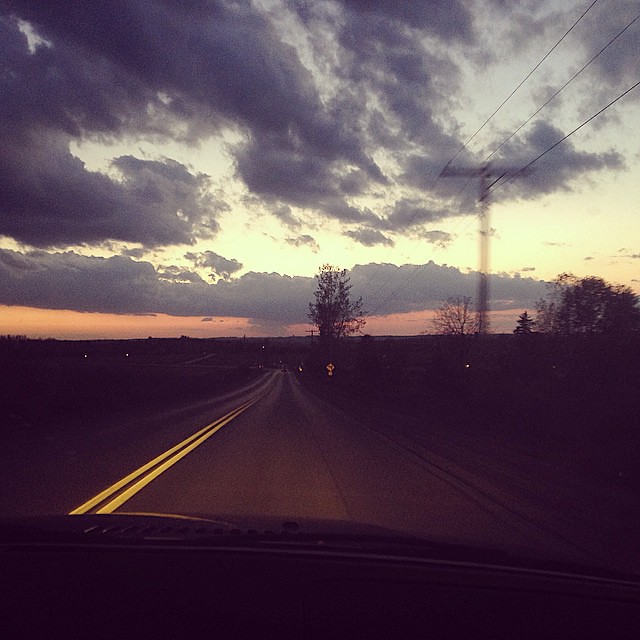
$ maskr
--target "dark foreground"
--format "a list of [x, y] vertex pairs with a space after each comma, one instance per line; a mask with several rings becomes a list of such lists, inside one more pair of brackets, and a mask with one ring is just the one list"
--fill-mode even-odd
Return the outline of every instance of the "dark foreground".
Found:
[[[635, 458], [635, 435], [622, 420], [601, 434], [603, 409], [587, 424], [578, 419], [565, 422], [540, 419], [576, 399], [569, 394], [526, 413], [541, 386], [532, 382], [514, 403], [513, 386], [523, 387], [523, 378], [477, 376], [478, 363], [434, 377], [433, 368], [417, 371], [388, 362], [388, 353], [369, 351], [363, 365], [361, 345], [355, 341], [355, 352], [327, 354], [337, 363], [331, 378], [321, 367], [325, 353], [280, 348], [275, 362], [255, 362], [262, 354], [262, 345], [245, 345], [244, 358], [234, 360], [230, 350], [211, 353], [190, 351], [179, 353], [124, 355], [69, 353], [54, 357], [14, 360], [14, 372], [21, 372], [22, 387], [13, 377], [14, 393], [5, 395], [1, 481], [3, 489], [0, 511], [3, 516], [76, 513], [173, 513], [222, 517], [257, 516], [282, 519], [317, 518], [378, 525], [427, 538], [508, 551], [520, 556], [547, 557], [639, 572], [640, 496], [624, 465]], [[375, 371], [377, 377], [366, 382], [364, 371]], [[620, 446], [626, 433], [629, 447]], [[578, 417], [585, 409], [575, 404]]]

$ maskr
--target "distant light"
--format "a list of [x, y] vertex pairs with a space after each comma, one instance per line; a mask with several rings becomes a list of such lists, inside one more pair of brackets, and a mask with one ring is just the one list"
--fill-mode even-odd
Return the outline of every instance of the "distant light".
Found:
[[129, 353], [126, 353], [125, 356], [128, 357], [129, 357]]
[[89, 356], [86, 354], [84, 354], [84, 358], [87, 358]]
[[470, 365], [471, 364], [467, 363], [463, 366], [465, 366], [465, 368], [470, 368]]
[[299, 372], [302, 372], [303, 371], [303, 367], [301, 366], [298, 367]]

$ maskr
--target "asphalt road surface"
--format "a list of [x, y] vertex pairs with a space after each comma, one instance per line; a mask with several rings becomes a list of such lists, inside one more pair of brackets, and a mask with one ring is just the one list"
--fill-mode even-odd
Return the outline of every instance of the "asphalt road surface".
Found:
[[292, 372], [272, 371], [255, 383], [236, 393], [154, 416], [140, 415], [114, 421], [107, 416], [97, 416], [95, 422], [59, 430], [52, 424], [6, 434], [2, 457], [0, 514], [5, 516], [59, 513], [116, 513], [121, 512], [187, 514], [228, 519], [250, 515], [291, 519], [328, 518], [379, 525], [432, 538], [597, 563], [640, 572], [640, 498], [632, 492], [576, 475], [538, 452], [486, 442], [457, 439], [434, 427], [391, 420], [367, 424], [325, 403], [307, 391]]

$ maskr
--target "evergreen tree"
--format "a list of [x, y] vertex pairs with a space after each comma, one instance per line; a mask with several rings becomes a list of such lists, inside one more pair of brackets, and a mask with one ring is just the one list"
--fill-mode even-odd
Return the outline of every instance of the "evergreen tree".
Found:
[[537, 323], [528, 315], [528, 311], [526, 311], [519, 315], [519, 319], [517, 321], [517, 325], [513, 332], [514, 334], [521, 335], [525, 335], [533, 333], [533, 326]]

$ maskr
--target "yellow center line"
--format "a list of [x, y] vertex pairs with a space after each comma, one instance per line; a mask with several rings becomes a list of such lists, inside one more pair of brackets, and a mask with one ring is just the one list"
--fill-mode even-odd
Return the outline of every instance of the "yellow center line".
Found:
[[[157, 468], [132, 486], [118, 497], [100, 509], [95, 513], [110, 513], [167, 469], [189, 453], [217, 431], [258, 401], [267, 394], [263, 393], [256, 398], [241, 405], [237, 408], [193, 434], [181, 442], [136, 470], [72, 511], [68, 515], [77, 515], [84, 514], [96, 506], [114, 495], [120, 490], [150, 470]], [[168, 458], [164, 465], [156, 466]]]

